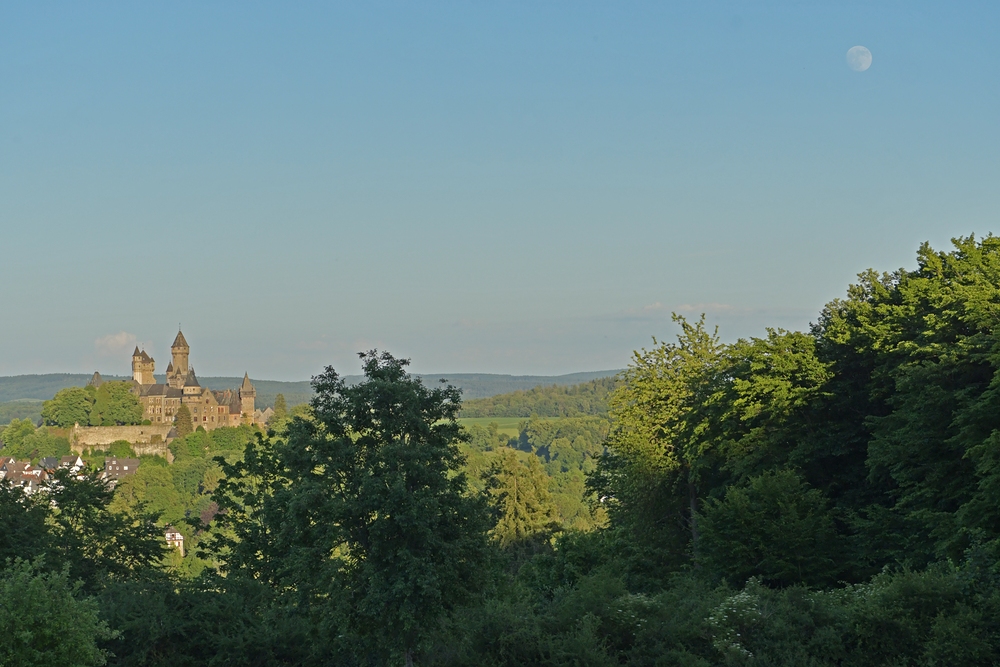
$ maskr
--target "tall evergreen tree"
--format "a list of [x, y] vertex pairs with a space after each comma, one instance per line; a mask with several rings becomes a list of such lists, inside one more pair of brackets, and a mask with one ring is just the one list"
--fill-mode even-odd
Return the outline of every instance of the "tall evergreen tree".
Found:
[[283, 394], [279, 393], [275, 396], [274, 409], [274, 417], [278, 419], [284, 419], [288, 414], [288, 409], [286, 400]]
[[191, 412], [187, 406], [182, 404], [178, 409], [175, 416], [174, 425], [177, 431], [178, 435], [182, 437], [193, 432], [193, 424]]
[[536, 456], [530, 454], [526, 464], [521, 462], [513, 449], [502, 448], [484, 473], [485, 487], [494, 514], [495, 524], [490, 532], [491, 536], [501, 547], [508, 548], [522, 546], [551, 532], [555, 523], [555, 513], [548, 490], [549, 480]]

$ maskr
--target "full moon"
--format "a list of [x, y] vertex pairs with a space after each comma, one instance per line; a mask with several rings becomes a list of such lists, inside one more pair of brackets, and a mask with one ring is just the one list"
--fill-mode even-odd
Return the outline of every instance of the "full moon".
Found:
[[872, 54], [866, 47], [858, 45], [851, 48], [847, 51], [846, 58], [848, 66], [855, 71], [861, 72], [867, 70], [870, 66], [872, 62]]

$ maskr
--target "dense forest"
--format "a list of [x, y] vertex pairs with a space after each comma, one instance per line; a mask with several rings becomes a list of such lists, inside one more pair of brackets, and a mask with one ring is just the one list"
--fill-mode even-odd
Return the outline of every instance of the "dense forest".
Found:
[[[311, 404], [282, 415], [268, 432], [192, 433], [170, 444], [176, 458], [167, 475], [108, 489], [93, 479], [61, 475], [49, 498], [0, 487], [1, 629], [0, 664], [229, 665], [984, 665], [1000, 659], [1000, 238], [958, 238], [947, 252], [921, 246], [915, 270], [863, 273], [843, 298], [827, 304], [808, 333], [769, 329], [764, 336], [725, 343], [707, 322], [676, 317], [679, 335], [638, 351], [615, 382], [573, 392], [546, 389], [475, 406], [478, 415], [535, 404], [514, 436], [487, 424], [464, 428], [459, 390], [406, 374], [406, 362], [375, 351], [362, 356], [365, 378], [349, 384], [331, 368], [314, 380]], [[183, 524], [196, 553], [185, 564], [162, 543], [162, 524]], [[170, 516], [159, 498], [184, 488], [189, 509]], [[587, 501], [570, 507], [564, 499], [574, 492]]]
[[491, 397], [469, 400], [464, 403], [461, 412], [461, 417], [470, 418], [499, 417], [553, 417], [608, 416], [608, 396], [617, 383], [614, 376], [592, 380], [588, 382], [570, 386], [546, 385]]

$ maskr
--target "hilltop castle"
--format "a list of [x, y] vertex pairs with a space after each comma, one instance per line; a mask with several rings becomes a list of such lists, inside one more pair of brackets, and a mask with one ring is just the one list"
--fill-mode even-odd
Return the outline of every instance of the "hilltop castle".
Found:
[[256, 391], [246, 373], [241, 386], [234, 390], [214, 391], [202, 387], [197, 380], [194, 369], [189, 363], [190, 347], [180, 330], [171, 347], [172, 359], [166, 369], [166, 384], [159, 384], [154, 377], [155, 361], [145, 352], [136, 347], [132, 357], [133, 389], [143, 407], [143, 419], [155, 424], [172, 423], [181, 405], [186, 405], [190, 411], [194, 428], [202, 425], [207, 431], [223, 426], [236, 426], [243, 424], [264, 423], [267, 415], [255, 409]]

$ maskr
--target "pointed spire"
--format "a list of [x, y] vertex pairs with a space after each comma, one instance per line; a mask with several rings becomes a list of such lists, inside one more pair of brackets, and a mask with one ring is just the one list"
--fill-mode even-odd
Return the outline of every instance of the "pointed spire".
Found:
[[132, 356], [135, 357], [139, 357], [140, 355], [140, 351], [138, 346], [136, 346]]
[[180, 329], [171, 347], [174, 348], [189, 348], [189, 346]]
[[245, 373], [245, 376], [241, 386], [241, 389], [252, 389], [252, 385], [249, 379], [248, 374], [249, 373]]

